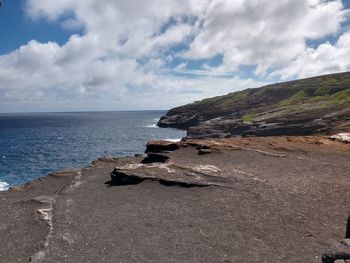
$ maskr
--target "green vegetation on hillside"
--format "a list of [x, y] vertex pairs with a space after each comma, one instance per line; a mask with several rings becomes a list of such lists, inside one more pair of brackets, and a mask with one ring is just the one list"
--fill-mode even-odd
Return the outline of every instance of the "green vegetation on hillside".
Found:
[[202, 100], [174, 109], [180, 111], [184, 110], [200, 112], [202, 117], [209, 116], [221, 116], [227, 114], [232, 114], [241, 115], [242, 122], [250, 123], [263, 111], [269, 111], [281, 108], [290, 112], [299, 112], [317, 108], [324, 108], [338, 106], [346, 104], [350, 104], [350, 72], [345, 73], [335, 74], [310, 78], [306, 79], [275, 84], [255, 89], [248, 89], [241, 91]]
[[[325, 92], [326, 90], [327, 89], [322, 87], [312, 94], [318, 95], [316, 96], [307, 96], [304, 91], [300, 91], [291, 96], [291, 97], [280, 102], [277, 106], [291, 106], [301, 104], [315, 104], [317, 103], [319, 107], [323, 108], [324, 107], [329, 107], [350, 103], [350, 88], [337, 92], [331, 95], [331, 93], [328, 88], [328, 92]], [[319, 95], [322, 94], [324, 95]]]
[[243, 115], [241, 118], [242, 122], [247, 123], [252, 123], [254, 120], [256, 116], [255, 114], [245, 114], [247, 115]]
[[253, 89], [249, 89], [199, 101], [169, 110], [159, 123], [160, 127], [173, 127], [187, 130], [188, 136], [203, 138], [207, 137], [250, 136], [308, 135], [317, 134], [331, 134], [350, 131], [350, 72], [346, 72], [275, 84]]
[[306, 94], [302, 89], [301, 91], [297, 92], [287, 99], [283, 100], [279, 103], [279, 106], [285, 106], [294, 105], [296, 104], [304, 101], [307, 95]]

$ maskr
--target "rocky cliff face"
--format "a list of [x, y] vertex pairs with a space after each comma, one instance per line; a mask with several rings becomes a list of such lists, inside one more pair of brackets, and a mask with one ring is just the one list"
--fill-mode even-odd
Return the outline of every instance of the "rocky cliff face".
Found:
[[166, 115], [162, 117], [158, 123], [158, 127], [170, 127], [188, 130], [188, 138], [229, 137], [238, 135], [245, 136], [249, 135], [262, 136], [327, 134], [350, 131], [350, 72], [335, 74], [276, 84], [254, 89], [250, 89], [221, 96], [207, 99], [169, 110]]

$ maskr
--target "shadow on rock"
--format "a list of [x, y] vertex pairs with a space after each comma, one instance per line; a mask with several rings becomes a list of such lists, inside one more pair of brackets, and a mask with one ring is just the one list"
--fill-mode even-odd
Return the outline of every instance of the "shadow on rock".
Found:
[[109, 186], [120, 186], [131, 185], [135, 185], [139, 184], [145, 180], [144, 178], [141, 178], [137, 176], [127, 175], [121, 172], [116, 168], [115, 168], [111, 174], [111, 180], [106, 182], [105, 184]]
[[160, 163], [167, 163], [165, 162], [169, 161], [169, 157], [165, 155], [153, 153], [148, 153], [148, 156], [144, 158], [141, 162], [143, 164]]
[[168, 181], [160, 179], [159, 182], [162, 185], [168, 187], [181, 187], [185, 188], [202, 187], [207, 187], [207, 185], [201, 185], [185, 183], [182, 182]]

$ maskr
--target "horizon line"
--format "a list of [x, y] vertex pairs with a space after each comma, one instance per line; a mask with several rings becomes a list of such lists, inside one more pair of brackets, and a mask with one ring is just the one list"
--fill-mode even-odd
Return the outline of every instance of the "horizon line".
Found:
[[156, 111], [167, 111], [169, 110], [161, 109], [153, 109], [151, 110], [89, 110], [83, 111], [85, 110], [75, 111], [42, 111], [24, 112], [0, 112], [0, 115], [5, 114], [43, 114], [62, 113], [95, 113], [122, 112], [137, 112]]

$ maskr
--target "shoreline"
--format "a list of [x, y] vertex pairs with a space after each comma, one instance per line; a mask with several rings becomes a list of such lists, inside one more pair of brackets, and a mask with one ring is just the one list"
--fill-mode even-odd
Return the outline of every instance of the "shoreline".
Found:
[[[142, 156], [146, 154], [147, 150], [147, 143], [143, 153], [137, 153], [131, 156], [126, 155], [124, 156], [103, 156], [96, 158], [98, 159], [93, 160], [88, 164], [82, 166], [71, 168], [73, 167], [68, 167], [61, 170], [51, 172], [46, 175], [41, 176], [35, 179], [29, 181], [25, 183], [13, 186], [10, 186], [6, 181], [0, 181], [0, 193], [10, 191], [13, 189], [22, 188], [34, 181], [41, 180], [49, 176], [63, 174], [73, 171], [80, 171], [87, 168], [91, 167], [96, 162], [103, 160], [113, 160], [121, 158], [133, 158]], [[229, 139], [235, 139], [256, 138], [269, 138], [273, 137], [286, 138], [290, 137], [301, 138], [320, 138], [340, 143], [345, 145], [350, 144], [350, 133], [341, 133], [330, 136], [328, 135], [321, 135], [299, 136], [268, 136], [254, 137], [256, 136], [248, 137], [232, 137]], [[183, 137], [185, 138], [173, 139], [164, 139], [154, 140], [159, 142], [180, 143], [185, 140], [191, 141], [196, 140], [202, 141], [219, 140], [224, 138], [202, 138], [194, 139]]]
[[16, 186], [45, 175], [68, 168], [73, 168], [85, 166], [97, 158], [105, 156], [124, 156], [137, 154], [143, 151], [148, 140], [156, 138], [184, 138], [184, 132], [172, 129], [164, 129], [146, 128], [150, 124], [155, 124], [157, 119], [161, 116], [161, 112], [151, 112], [136, 113], [115, 113], [107, 114], [97, 112], [93, 114], [69, 115], [60, 114], [54, 115], [50, 114], [28, 117], [5, 117], [0, 120], [3, 125], [2, 130], [6, 136], [2, 138], [0, 167], [1, 165], [0, 181], [6, 182], [11, 186]]
[[[72, 168], [72, 167], [65, 168], [61, 170], [51, 172], [46, 175], [40, 176], [39, 177], [29, 181], [22, 184], [11, 186], [6, 182], [4, 181], [0, 181], [0, 193], [9, 191], [13, 188], [21, 188], [28, 184], [29, 184], [34, 181], [39, 180], [48, 176], [54, 175], [57, 174], [63, 174], [67, 172], [67, 171], [78, 170], [82, 170], [91, 166], [94, 162], [105, 159], [126, 158], [133, 158], [145, 154], [143, 153], [138, 153], [131, 156], [126, 155], [116, 156], [103, 156], [96, 158], [98, 159], [93, 160], [88, 164], [81, 166]], [[158, 141], [163, 141], [172, 142], [176, 143], [181, 141], [184, 138], [180, 138], [176, 139], [161, 139]]]

